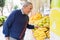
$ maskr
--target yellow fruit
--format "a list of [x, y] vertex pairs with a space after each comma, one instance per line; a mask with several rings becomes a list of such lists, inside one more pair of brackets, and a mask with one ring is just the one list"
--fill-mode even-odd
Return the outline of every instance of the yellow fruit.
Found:
[[46, 32], [47, 38], [50, 38], [50, 31], [48, 31]]
[[42, 31], [47, 31], [49, 29], [45, 28], [42, 28]]
[[45, 39], [41, 37], [37, 37], [36, 40], [43, 40]]
[[[42, 18], [42, 14], [38, 12], [36, 14], [30, 17], [29, 21], [30, 23], [34, 23], [36, 20], [40, 20]], [[34, 20], [34, 21], [33, 22], [33, 20]]]
[[41, 28], [36, 29], [36, 27], [33, 31], [33, 35], [36, 39], [37, 40], [44, 40], [46, 37], [47, 34], [49, 37], [48, 33], [45, 33], [48, 29], [45, 27], [49, 26], [50, 22], [49, 19], [50, 21], [49, 16], [47, 16], [41, 17], [43, 16], [39, 13], [36, 13], [36, 14], [31, 17], [30, 17], [29, 21], [31, 24], [39, 26]]
[[45, 29], [39, 28], [35, 30], [34, 33], [34, 37], [38, 40], [39, 37], [39, 40], [41, 39], [41, 40], [46, 38], [46, 34], [43, 30]]

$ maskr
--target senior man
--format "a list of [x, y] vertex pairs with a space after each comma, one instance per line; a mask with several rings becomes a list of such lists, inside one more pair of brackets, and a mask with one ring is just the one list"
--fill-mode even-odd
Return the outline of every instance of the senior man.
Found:
[[37, 28], [39, 26], [30, 25], [28, 24], [29, 20], [28, 13], [29, 15], [29, 11], [30, 13], [33, 7], [32, 3], [28, 2], [27, 2], [23, 5], [22, 9], [13, 11], [10, 15], [5, 22], [3, 26], [3, 33], [5, 34], [6, 40], [23, 40], [25, 34], [26, 28], [33, 29], [34, 29], [35, 26]]

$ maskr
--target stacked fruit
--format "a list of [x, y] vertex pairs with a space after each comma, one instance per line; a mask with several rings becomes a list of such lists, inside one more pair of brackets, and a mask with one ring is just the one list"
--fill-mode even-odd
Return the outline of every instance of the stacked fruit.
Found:
[[37, 20], [40, 20], [42, 18], [42, 14], [39, 12], [38, 11], [35, 15], [31, 16], [29, 22], [31, 24], [35, 24], [33, 23]]
[[[50, 24], [50, 19], [49, 19], [49, 16], [44, 16], [44, 17], [42, 17], [40, 16], [40, 20], [39, 17], [38, 18], [34, 16], [34, 17], [30, 17], [33, 18], [33, 20], [30, 19], [30, 20], [33, 25], [36, 25], [40, 27], [37, 29], [36, 28], [33, 30], [33, 34], [36, 39], [36, 40], [44, 40], [47, 37], [47, 38], [50, 38], [49, 29], [50, 28], [49, 25]], [[34, 19], [34, 22], [33, 22]], [[35, 17], [35, 18], [34, 17]]]
[[[35, 25], [39, 26], [42, 30], [41, 31], [43, 31], [45, 33], [46, 37], [45, 38], [47, 37], [48, 39], [50, 37], [49, 32], [49, 30], [50, 26], [49, 28], [50, 21], [49, 16], [44, 16], [43, 18], [34, 22], [34, 26]], [[41, 35], [43, 35], [42, 33]], [[37, 30], [37, 29], [36, 28], [36, 30]], [[36, 33], [37, 33], [37, 32], [36, 31]], [[40, 33], [41, 33], [42, 32], [40, 32]], [[43, 39], [43, 38], [42, 37], [42, 39]]]
[[38, 26], [43, 27], [48, 26], [49, 28], [50, 21], [49, 16], [44, 16], [43, 18], [34, 22], [33, 24]]
[[41, 28], [37, 29], [34, 31], [34, 36], [36, 39], [37, 40], [44, 40], [46, 37], [46, 35], [43, 29]]
[[45, 38], [50, 38], [50, 33], [48, 32], [50, 32], [48, 28], [46, 27], [41, 27], [37, 29], [34, 29], [33, 31], [33, 35], [36, 39], [37, 40], [45, 40]]

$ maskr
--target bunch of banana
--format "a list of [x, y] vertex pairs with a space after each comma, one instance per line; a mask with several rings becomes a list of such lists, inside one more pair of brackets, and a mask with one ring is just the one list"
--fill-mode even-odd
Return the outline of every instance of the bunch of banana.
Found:
[[35, 29], [37, 28], [33, 29], [33, 35], [36, 39], [37, 40], [44, 40], [47, 36], [49, 38], [50, 37], [49, 30], [50, 21], [49, 16], [46, 16], [42, 17], [41, 13], [36, 13], [36, 14], [30, 17], [29, 21], [32, 25], [36, 25], [40, 27], [41, 28]]
[[50, 38], [50, 31], [47, 31], [46, 34], [47, 38]]
[[49, 16], [46, 16], [41, 19], [34, 22], [33, 25], [36, 25], [42, 27], [48, 26], [49, 28], [50, 22]]
[[42, 14], [39, 12], [36, 13], [36, 14], [30, 17], [29, 22], [29, 23], [34, 24], [34, 23], [36, 20], [40, 20], [42, 18]]
[[37, 40], [44, 40], [46, 37], [46, 33], [44, 31], [48, 30], [44, 28], [39, 28], [34, 31], [34, 36], [36, 39]]

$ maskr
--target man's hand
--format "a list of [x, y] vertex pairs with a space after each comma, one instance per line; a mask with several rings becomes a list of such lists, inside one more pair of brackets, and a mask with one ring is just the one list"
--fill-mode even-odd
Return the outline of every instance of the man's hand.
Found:
[[5, 40], [9, 40], [9, 37], [4, 37], [7, 39]]
[[39, 28], [39, 26], [34, 26], [34, 28]]

